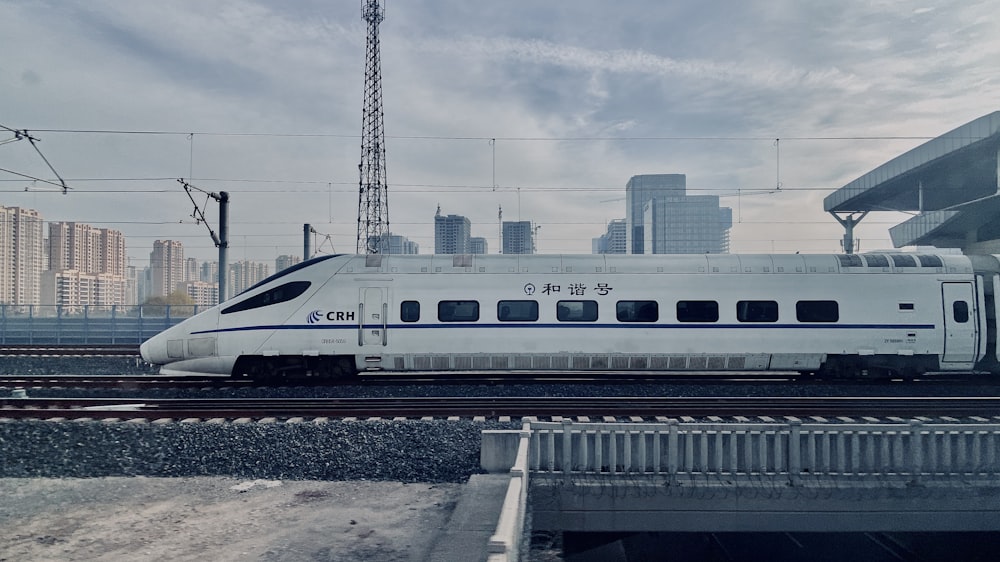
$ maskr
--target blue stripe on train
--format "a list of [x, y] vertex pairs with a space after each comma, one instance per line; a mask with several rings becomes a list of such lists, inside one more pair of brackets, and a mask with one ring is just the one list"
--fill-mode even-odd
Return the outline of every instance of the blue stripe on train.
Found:
[[[933, 330], [937, 327], [932, 324], [780, 324], [768, 324], [758, 323], [736, 324], [693, 323], [677, 324], [636, 323], [620, 324], [574, 323], [543, 324], [537, 323], [455, 323], [431, 324], [405, 323], [407, 324], [391, 324], [386, 327], [392, 330], [436, 329], [578, 329], [582, 328], [597, 329], [767, 329], [829, 329], [886, 330]], [[314, 325], [260, 325], [197, 331], [191, 334], [202, 334], [270, 330], [357, 330], [359, 325]], [[365, 324], [362, 329], [382, 329], [382, 324]]]

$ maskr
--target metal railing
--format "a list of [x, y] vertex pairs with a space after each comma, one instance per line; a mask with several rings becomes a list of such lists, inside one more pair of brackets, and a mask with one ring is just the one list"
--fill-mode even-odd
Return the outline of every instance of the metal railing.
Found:
[[934, 424], [914, 420], [907, 423], [804, 423], [797, 421], [786, 423], [681, 423], [676, 421], [660, 424], [575, 423], [531, 422], [530, 468], [532, 472], [565, 475], [664, 475], [672, 480], [681, 475], [762, 475], [779, 476], [796, 486], [804, 476], [845, 477], [900, 477], [914, 483], [927, 476], [995, 476], [1000, 474], [998, 450], [1000, 423]]
[[197, 313], [209, 307], [194, 305], [77, 306], [73, 307], [38, 305], [0, 305], [0, 344], [49, 344], [60, 345], [103, 344], [137, 344]]

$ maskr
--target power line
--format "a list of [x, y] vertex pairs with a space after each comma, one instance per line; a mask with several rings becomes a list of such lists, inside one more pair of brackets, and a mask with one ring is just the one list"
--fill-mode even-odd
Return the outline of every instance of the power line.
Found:
[[[937, 136], [873, 136], [859, 135], [837, 136], [707, 136], [569, 136], [562, 137], [552, 136], [513, 136], [409, 135], [386, 135], [386, 138], [397, 140], [495, 141], [516, 142], [607, 141], [733, 141], [772, 142], [777, 138], [786, 141], [850, 141], [927, 140], [933, 139]], [[36, 132], [71, 134], [111, 134], [134, 135], [184, 136], [255, 137], [328, 138], [360, 139], [362, 135], [341, 133], [266, 132], [262, 133], [242, 132], [147, 130], [98, 129], [30, 129]], [[986, 137], [968, 137], [973, 139]]]

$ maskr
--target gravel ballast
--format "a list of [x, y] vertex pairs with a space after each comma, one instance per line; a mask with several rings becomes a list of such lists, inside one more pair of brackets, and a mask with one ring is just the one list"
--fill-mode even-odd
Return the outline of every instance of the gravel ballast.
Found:
[[405, 482], [460, 482], [479, 472], [480, 431], [508, 426], [503, 424], [444, 420], [280, 422], [169, 423], [78, 421], [7, 420], [0, 423], [0, 477], [70, 477], [149, 476], [163, 477], [224, 476], [253, 479], [386, 480]]

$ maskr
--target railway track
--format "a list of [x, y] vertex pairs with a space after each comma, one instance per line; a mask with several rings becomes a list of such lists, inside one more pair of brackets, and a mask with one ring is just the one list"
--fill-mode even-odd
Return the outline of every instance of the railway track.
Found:
[[131, 356], [139, 357], [139, 344], [85, 344], [79, 345], [3, 344], [0, 347], [0, 357], [6, 356], [15, 357], [33, 356], [38, 357], [81, 356], [101, 356], [108, 357]]
[[694, 418], [784, 416], [809, 417], [934, 417], [985, 418], [1000, 416], [1000, 398], [824, 397], [618, 397], [614, 398], [524, 397], [474, 397], [338, 398], [314, 399], [196, 399], [16, 398], [0, 398], [0, 418], [42, 418], [209, 419], [323, 417], [397, 417], [414, 418], [437, 417], [485, 418], [534, 416], [542, 418], [565, 417], [611, 417], [622, 419], [690, 416]]
[[151, 375], [0, 375], [0, 388], [116, 388], [120, 389], [167, 388], [219, 388], [249, 386], [251, 381], [234, 379], [224, 376], [207, 376], [203, 377]]
[[117, 375], [0, 375], [0, 388], [32, 387], [38, 388], [205, 388], [290, 386], [401, 385], [497, 385], [591, 384], [637, 385], [671, 383], [686, 383], [724, 385], [781, 385], [786, 383], [835, 385], [840, 384], [881, 386], [896, 384], [939, 385], [986, 385], [999, 383], [998, 379], [976, 375], [956, 375], [934, 376], [912, 381], [881, 379], [854, 379], [824, 380], [796, 373], [681, 373], [673, 372], [651, 373], [618, 372], [587, 373], [583, 372], [521, 373], [472, 372], [446, 373], [423, 372], [398, 374], [380, 373], [366, 373], [353, 378], [338, 380], [313, 378], [279, 379], [272, 381], [254, 381], [223, 376]]

